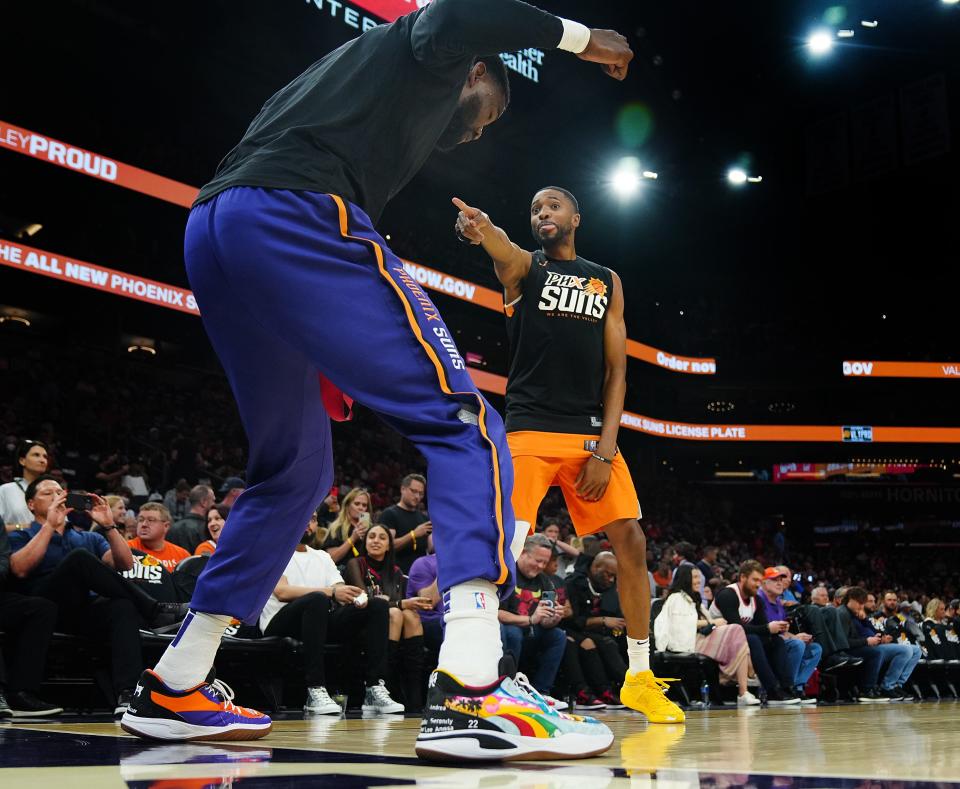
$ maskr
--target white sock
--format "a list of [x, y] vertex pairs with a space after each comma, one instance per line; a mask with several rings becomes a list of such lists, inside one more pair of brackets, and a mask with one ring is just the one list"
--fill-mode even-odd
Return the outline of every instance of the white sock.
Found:
[[636, 673], [650, 670], [649, 659], [649, 638], [645, 639], [637, 639], [627, 636], [627, 650], [629, 662], [629, 669], [630, 673]]
[[444, 593], [445, 633], [439, 656], [438, 667], [468, 686], [488, 686], [498, 678], [498, 664], [503, 654], [498, 617], [499, 603], [496, 587], [492, 582], [480, 578], [457, 585]]
[[190, 611], [184, 620], [174, 641], [168, 646], [154, 670], [168, 687], [178, 690], [184, 690], [194, 687], [204, 681], [211, 668], [225, 630], [232, 623], [232, 617], [224, 615], [215, 615]]

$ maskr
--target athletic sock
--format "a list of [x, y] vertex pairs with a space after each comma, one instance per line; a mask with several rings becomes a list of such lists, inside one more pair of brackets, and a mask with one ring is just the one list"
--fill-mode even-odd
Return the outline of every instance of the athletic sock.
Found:
[[498, 616], [499, 604], [496, 587], [491, 581], [475, 579], [450, 588], [443, 596], [445, 613], [445, 633], [439, 656], [438, 669], [444, 670], [467, 686], [488, 686], [498, 678], [498, 665], [503, 654]]
[[175, 639], [167, 648], [156, 666], [155, 671], [167, 686], [173, 689], [182, 690], [192, 688], [204, 681], [211, 668], [225, 630], [233, 621], [230, 616], [201, 613], [190, 611], [185, 618]]
[[646, 671], [650, 670], [649, 659], [649, 638], [645, 639], [637, 639], [627, 636], [627, 650], [629, 662], [629, 672], [635, 674], [642, 671]]

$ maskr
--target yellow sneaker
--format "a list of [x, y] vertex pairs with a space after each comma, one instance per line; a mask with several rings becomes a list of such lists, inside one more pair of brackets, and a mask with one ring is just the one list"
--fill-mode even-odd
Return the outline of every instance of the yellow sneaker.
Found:
[[650, 670], [633, 674], [628, 671], [620, 693], [621, 701], [628, 707], [644, 714], [650, 723], [683, 723], [686, 715], [676, 704], [666, 697], [669, 682], [680, 680], [656, 678]]

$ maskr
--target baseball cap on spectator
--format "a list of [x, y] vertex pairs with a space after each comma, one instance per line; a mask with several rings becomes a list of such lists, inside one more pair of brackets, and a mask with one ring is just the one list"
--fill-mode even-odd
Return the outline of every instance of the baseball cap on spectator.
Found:
[[777, 578], [786, 577], [786, 574], [782, 572], [775, 567], [767, 567], [764, 572], [764, 580], [776, 579]]
[[222, 496], [226, 495], [229, 491], [235, 488], [245, 489], [246, 485], [244, 480], [236, 476], [232, 477], [229, 477], [225, 479], [219, 490], [219, 495]]

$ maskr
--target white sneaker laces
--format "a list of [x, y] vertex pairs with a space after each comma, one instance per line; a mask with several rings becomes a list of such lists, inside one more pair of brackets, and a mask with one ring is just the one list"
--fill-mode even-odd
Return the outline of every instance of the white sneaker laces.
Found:
[[521, 692], [546, 713], [555, 713], [556, 711], [536, 689], [532, 684], [524, 673], [518, 671], [514, 678], [515, 683]]
[[326, 688], [321, 686], [309, 688], [308, 691], [312, 703], [317, 706], [330, 705], [336, 704], [336, 702], [330, 697]]
[[378, 684], [370, 687], [369, 689], [375, 701], [378, 705], [387, 705], [395, 703], [391, 697], [382, 679]]
[[232, 712], [240, 709], [237, 705], [233, 704], [233, 699], [235, 694], [232, 688], [222, 680], [216, 679], [208, 685], [215, 690], [223, 699], [227, 711]]

